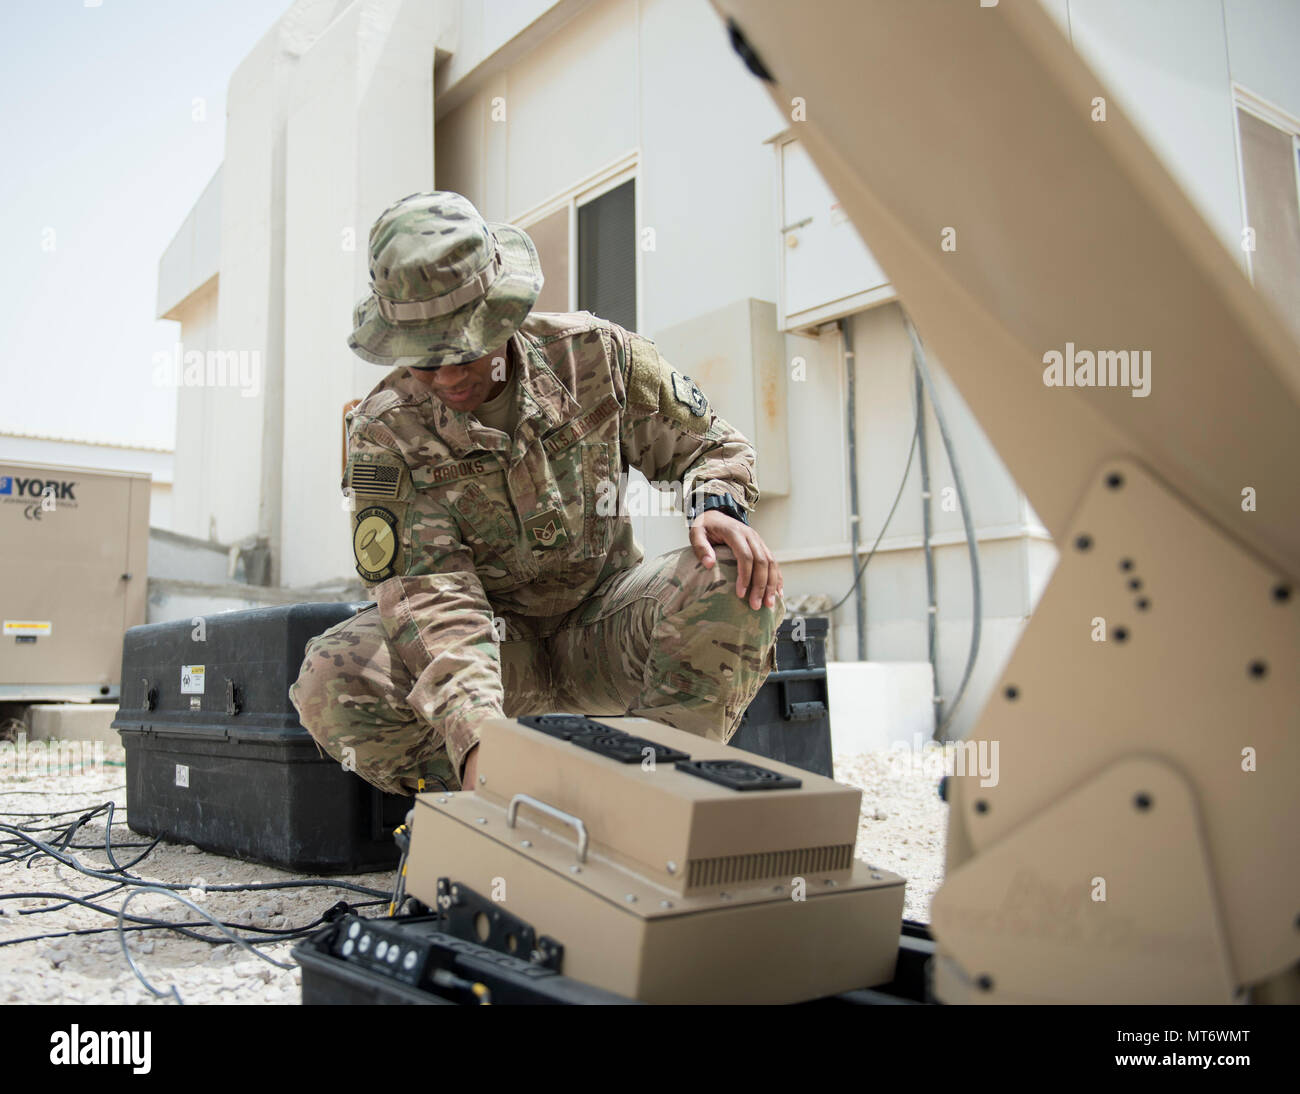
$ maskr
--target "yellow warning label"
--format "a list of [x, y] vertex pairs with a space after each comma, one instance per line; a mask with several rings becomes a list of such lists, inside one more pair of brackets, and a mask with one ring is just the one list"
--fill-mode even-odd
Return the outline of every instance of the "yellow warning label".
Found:
[[51, 621], [11, 620], [3, 620], [3, 635], [48, 636], [51, 632]]
[[200, 695], [204, 694], [205, 686], [205, 665], [187, 665], [181, 667], [181, 694]]

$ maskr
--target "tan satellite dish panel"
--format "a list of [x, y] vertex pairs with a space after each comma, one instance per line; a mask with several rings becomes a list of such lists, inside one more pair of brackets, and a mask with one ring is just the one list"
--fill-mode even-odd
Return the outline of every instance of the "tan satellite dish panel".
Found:
[[[1300, 627], [1295, 586], [1300, 567], [1300, 347], [1037, 0], [1004, 0], [992, 7], [932, 0], [828, 0], [816, 9], [751, 0], [712, 0], [735, 24], [772, 78], [767, 87], [783, 114], [799, 96], [807, 114], [795, 131], [897, 289], [901, 301], [1062, 549], [1060, 564], [972, 737], [1000, 742], [1001, 781], [991, 788], [970, 777], [952, 779], [947, 881], [933, 904], [936, 992], [944, 1001], [1180, 1001], [1281, 996], [1300, 958], [1297, 772], [1300, 768]], [[1150, 353], [1150, 393], [1136, 398], [1132, 386], [1047, 386], [1047, 354], [1068, 351]], [[1106, 121], [1091, 120], [1094, 97], [1107, 99]], [[956, 229], [956, 251], [941, 249], [945, 228]], [[1097, 617], [1108, 625], [1107, 641], [1092, 640]], [[1245, 489], [1253, 489], [1259, 508], [1243, 510]]]

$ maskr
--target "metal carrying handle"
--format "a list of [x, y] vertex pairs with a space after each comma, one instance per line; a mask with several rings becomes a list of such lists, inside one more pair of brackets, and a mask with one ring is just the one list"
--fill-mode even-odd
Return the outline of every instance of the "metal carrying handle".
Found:
[[518, 806], [525, 804], [553, 818], [569, 825], [576, 829], [578, 836], [577, 858], [580, 863], [586, 863], [589, 843], [589, 836], [585, 825], [581, 818], [563, 811], [527, 794], [519, 793], [513, 796], [506, 810], [506, 823], [508, 828], [515, 828]]
[[[780, 693], [780, 703], [784, 721], [807, 721], [819, 719], [827, 715], [827, 708], [823, 699], [798, 702], [791, 702], [788, 689], [789, 678], [781, 678], [777, 682]], [[815, 672], [804, 678], [823, 680], [822, 672]]]

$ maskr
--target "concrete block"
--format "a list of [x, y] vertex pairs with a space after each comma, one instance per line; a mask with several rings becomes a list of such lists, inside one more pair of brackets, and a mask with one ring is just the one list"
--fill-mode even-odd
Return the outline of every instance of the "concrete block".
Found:
[[115, 746], [121, 743], [119, 733], [110, 726], [118, 711], [117, 704], [35, 704], [29, 708], [29, 739], [34, 740], [75, 740], [96, 741]]
[[898, 744], [911, 746], [917, 733], [926, 741], [933, 732], [933, 675], [929, 662], [855, 662], [828, 662], [827, 671], [832, 733], [832, 752], [839, 757], [870, 751], [885, 751]]

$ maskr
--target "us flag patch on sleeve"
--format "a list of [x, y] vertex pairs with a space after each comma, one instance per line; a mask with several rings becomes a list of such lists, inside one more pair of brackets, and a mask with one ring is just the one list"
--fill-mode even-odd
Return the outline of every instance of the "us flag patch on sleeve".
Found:
[[348, 483], [354, 494], [369, 497], [397, 499], [400, 493], [402, 468], [387, 464], [361, 463], [353, 463]]

